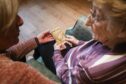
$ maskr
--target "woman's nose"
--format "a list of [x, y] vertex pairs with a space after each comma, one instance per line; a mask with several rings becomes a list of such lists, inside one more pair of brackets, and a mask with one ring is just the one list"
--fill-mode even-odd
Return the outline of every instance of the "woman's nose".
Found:
[[91, 26], [93, 22], [91, 15], [89, 15], [85, 22], [86, 27], [87, 26]]
[[17, 16], [17, 25], [20, 26], [24, 24], [22, 23], [24, 23], [22, 18], [18, 15]]

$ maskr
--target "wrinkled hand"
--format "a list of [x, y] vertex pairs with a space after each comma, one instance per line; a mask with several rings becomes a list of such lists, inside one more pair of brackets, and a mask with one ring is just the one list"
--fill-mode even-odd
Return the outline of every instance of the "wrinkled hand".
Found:
[[53, 41], [54, 39], [50, 32], [49, 31], [47, 32], [41, 33], [38, 35], [37, 36], [38, 40], [40, 44], [47, 43]]
[[65, 40], [71, 43], [76, 46], [76, 44], [77, 46], [79, 42], [80, 41], [73, 36], [67, 35], [66, 36]]
[[59, 51], [66, 49], [65, 43], [57, 44], [56, 42], [54, 45], [54, 50], [61, 50]]

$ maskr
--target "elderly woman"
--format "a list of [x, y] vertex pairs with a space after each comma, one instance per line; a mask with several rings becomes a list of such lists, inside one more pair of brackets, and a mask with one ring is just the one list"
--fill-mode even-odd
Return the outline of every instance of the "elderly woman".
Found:
[[124, 0], [91, 0], [93, 5], [90, 11], [90, 16], [89, 16], [86, 24], [91, 27], [91, 28], [93, 32], [93, 39], [88, 42], [79, 41], [73, 37], [69, 36], [66, 40], [78, 46], [73, 48], [66, 54], [64, 58], [61, 54], [62, 45], [55, 45], [54, 48], [54, 53], [53, 60], [55, 64], [57, 74], [62, 81], [66, 84], [108, 84], [106, 83], [115, 84], [122, 84], [126, 83], [126, 1]]
[[16, 61], [13, 61], [21, 58], [27, 53], [31, 50], [38, 46], [37, 45], [37, 44], [41, 44], [49, 42], [53, 40], [54, 40], [52, 36], [49, 32], [42, 33], [40, 34], [36, 37], [24, 42], [20, 43], [18, 43], [19, 39], [18, 40], [19, 32], [19, 25], [20, 27], [23, 23], [23, 21], [19, 15], [17, 15], [18, 9], [18, 0], [0, 0], [0, 84], [35, 84], [54, 84], [56, 83], [52, 81], [45, 77], [37, 71], [28, 65], [24, 63]]

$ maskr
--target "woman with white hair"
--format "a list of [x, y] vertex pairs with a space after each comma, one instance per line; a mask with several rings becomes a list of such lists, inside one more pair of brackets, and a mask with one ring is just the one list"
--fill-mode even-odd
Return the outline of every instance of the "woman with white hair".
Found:
[[93, 34], [93, 39], [87, 42], [80, 41], [71, 36], [68, 36], [67, 40], [77, 46], [73, 48], [65, 55], [65, 57], [62, 56], [61, 51], [63, 47], [64, 46], [55, 44], [54, 48], [54, 53], [53, 60], [55, 64], [57, 74], [62, 81], [66, 84], [115, 84], [125, 84], [126, 82], [126, 0], [91, 0], [92, 2], [92, 7], [90, 11], [90, 15], [89, 16], [86, 24], [91, 27]]

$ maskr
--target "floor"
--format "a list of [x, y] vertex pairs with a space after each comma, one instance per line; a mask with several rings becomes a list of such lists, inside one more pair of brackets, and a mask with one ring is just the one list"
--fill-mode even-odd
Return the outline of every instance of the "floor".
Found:
[[86, 1], [88, 0], [22, 0], [23, 2], [20, 9], [19, 14], [23, 19], [24, 20], [24, 24], [21, 28], [20, 39], [21, 41], [26, 40], [32, 37], [37, 35], [39, 33], [47, 30], [51, 30], [53, 28], [59, 27], [65, 29], [73, 25], [78, 18], [83, 15], [88, 15], [89, 11], [89, 2]]
[[[20, 38], [20, 41], [22, 41], [26, 40], [35, 36], [41, 32], [42, 32], [53, 29], [57, 27], [59, 27], [63, 29], [67, 29], [69, 27], [74, 25], [76, 21], [80, 16], [85, 15], [87, 16], [89, 14], [89, 10], [90, 4], [88, 1], [89, 0], [20, 0], [23, 2], [20, 8], [19, 15], [23, 18], [24, 22], [24, 25], [19, 29], [21, 30], [19, 38]], [[33, 51], [29, 54], [27, 55], [32, 55], [33, 53]]]

